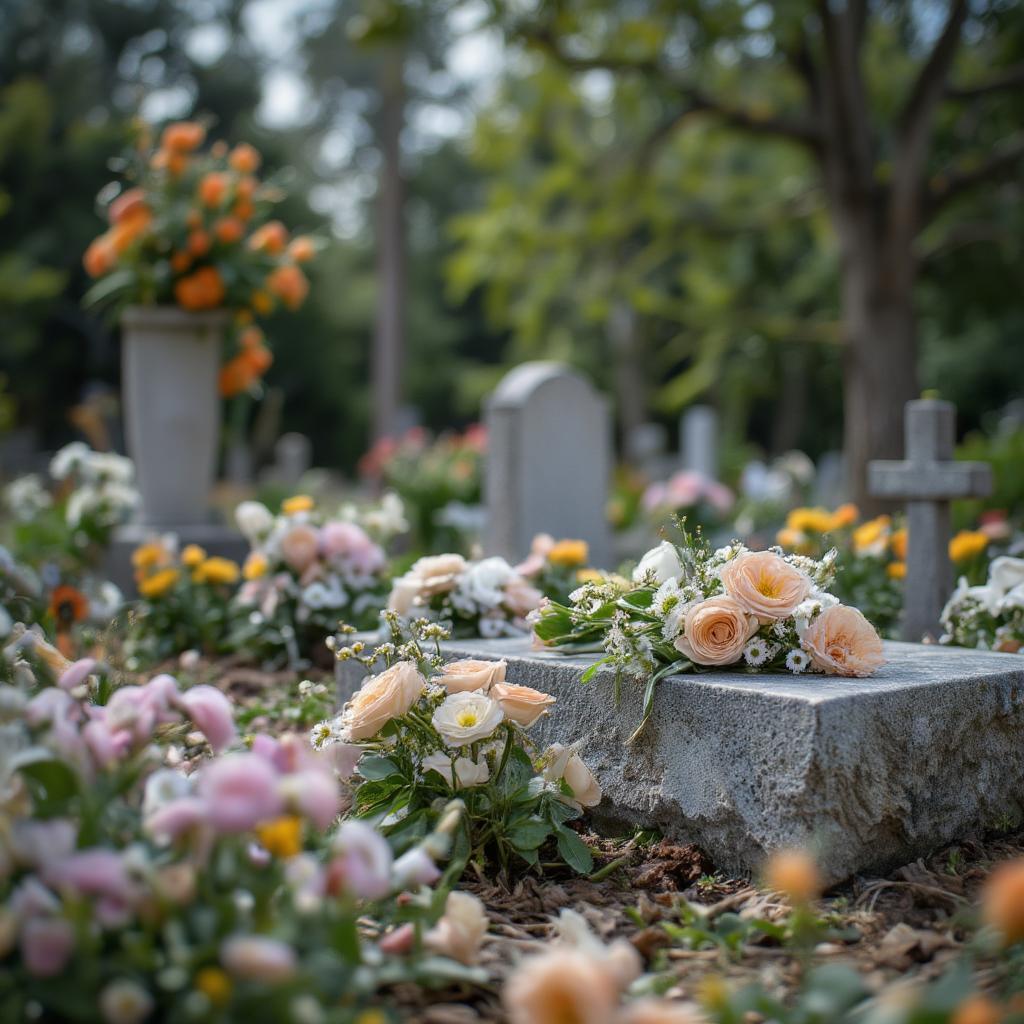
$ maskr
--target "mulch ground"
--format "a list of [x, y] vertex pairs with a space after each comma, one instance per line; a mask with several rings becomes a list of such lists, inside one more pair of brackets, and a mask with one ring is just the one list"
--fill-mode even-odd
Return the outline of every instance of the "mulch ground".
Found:
[[[564, 907], [579, 912], [603, 940], [625, 938], [637, 948], [648, 965], [661, 967], [671, 979], [667, 995], [691, 1002], [702, 979], [717, 975], [738, 986], [755, 981], [781, 995], [794, 991], [807, 965], [767, 938], [730, 953], [716, 949], [689, 950], [674, 946], [660, 923], [675, 921], [682, 901], [701, 905], [711, 919], [730, 911], [744, 918], [783, 919], [789, 908], [744, 879], [724, 877], [698, 848], [663, 841], [612, 840], [590, 833], [583, 836], [595, 852], [595, 881], [565, 874], [521, 876], [507, 883], [466, 874], [460, 886], [485, 902], [492, 926], [480, 960], [492, 977], [489, 986], [431, 991], [412, 986], [396, 988], [387, 1001], [409, 1020], [433, 1024], [506, 1021], [500, 1002], [501, 983], [522, 956], [541, 949], [556, 935], [555, 920]], [[938, 977], [959, 957], [969, 933], [966, 924], [979, 891], [992, 866], [1009, 858], [1024, 856], [1024, 830], [1009, 835], [976, 837], [904, 866], [883, 877], [858, 877], [829, 892], [818, 904], [843, 939], [819, 944], [812, 957], [816, 963], [840, 960], [857, 968], [873, 991], [900, 979], [907, 983]], [[222, 687], [239, 706], [271, 704], [298, 683], [293, 672], [264, 673], [233, 662], [201, 663], [185, 673], [175, 664], [163, 669]], [[273, 732], [281, 726], [268, 717], [257, 724]]]

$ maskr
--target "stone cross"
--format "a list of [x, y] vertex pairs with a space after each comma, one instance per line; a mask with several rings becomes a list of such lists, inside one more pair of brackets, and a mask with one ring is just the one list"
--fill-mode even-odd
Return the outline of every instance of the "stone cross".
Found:
[[952, 566], [947, 552], [951, 533], [951, 500], [989, 495], [992, 489], [991, 466], [982, 462], [953, 461], [956, 411], [952, 403], [931, 398], [908, 402], [905, 409], [905, 459], [901, 461], [874, 461], [869, 464], [869, 491], [875, 497], [904, 500], [906, 504], [908, 537], [907, 565], [902, 633], [905, 640], [919, 641], [926, 635], [938, 636], [941, 611], [952, 589]]
[[485, 552], [517, 561], [527, 554], [533, 536], [544, 531], [558, 538], [582, 539], [589, 543], [592, 565], [610, 566], [612, 551], [606, 512], [612, 459], [611, 422], [607, 400], [579, 373], [557, 362], [541, 361], [522, 364], [508, 373], [485, 402], [484, 417], [489, 437], [484, 486], [486, 511]]
[[718, 471], [718, 416], [716, 410], [711, 406], [699, 404], [687, 407], [680, 420], [680, 452], [683, 468], [698, 472], [710, 479], [717, 479]]

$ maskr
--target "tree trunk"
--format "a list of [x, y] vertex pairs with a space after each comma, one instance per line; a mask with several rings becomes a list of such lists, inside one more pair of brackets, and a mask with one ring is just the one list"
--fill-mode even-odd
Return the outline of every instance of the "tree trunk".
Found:
[[404, 51], [397, 44], [382, 54], [378, 138], [381, 161], [377, 203], [377, 308], [372, 364], [374, 407], [373, 433], [376, 440], [397, 433], [400, 410], [404, 330], [405, 281], [404, 226], [403, 218], [404, 186], [401, 169], [401, 134], [404, 118], [405, 93], [404, 78]]
[[878, 227], [879, 219], [870, 207], [844, 210], [837, 218], [841, 255], [841, 304], [845, 335], [844, 378], [844, 447], [850, 496], [866, 516], [887, 510], [888, 506], [867, 493], [867, 467], [870, 460], [902, 458], [904, 403], [918, 396], [916, 334], [913, 295], [916, 267], [910, 239], [900, 240], [894, 231]]

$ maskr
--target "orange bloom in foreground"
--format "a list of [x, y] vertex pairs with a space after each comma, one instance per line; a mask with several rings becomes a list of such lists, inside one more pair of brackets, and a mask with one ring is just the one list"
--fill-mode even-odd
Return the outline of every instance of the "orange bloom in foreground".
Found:
[[1011, 945], [1024, 940], [1024, 857], [999, 864], [992, 873], [984, 888], [982, 900], [982, 912], [985, 922], [1000, 932], [1006, 944]]
[[213, 230], [218, 240], [223, 244], [235, 244], [242, 238], [245, 232], [245, 224], [240, 220], [233, 217], [224, 217], [215, 222]]
[[302, 272], [297, 266], [289, 264], [277, 268], [267, 277], [267, 286], [271, 293], [277, 296], [290, 310], [297, 310], [305, 300], [309, 289], [308, 281]]
[[211, 243], [209, 234], [205, 231], [198, 229], [190, 232], [187, 243], [189, 252], [196, 257], [203, 257], [209, 250]]
[[280, 221], [274, 220], [268, 222], [254, 232], [249, 242], [250, 248], [256, 251], [263, 251], [274, 254], [282, 253], [288, 241], [287, 229]]
[[783, 893], [792, 903], [806, 903], [818, 897], [823, 889], [821, 877], [814, 859], [805, 851], [798, 849], [777, 851], [770, 858], [765, 869], [765, 883], [768, 888]]
[[222, 397], [229, 398], [249, 390], [257, 378], [253, 373], [251, 367], [239, 355], [225, 363], [221, 369], [218, 381], [219, 391]]
[[51, 613], [58, 623], [67, 624], [80, 621], [86, 617], [88, 610], [88, 600], [80, 591], [70, 585], [60, 585], [55, 588], [52, 594], [49, 607]]
[[259, 327], [252, 325], [243, 330], [239, 336], [239, 344], [242, 348], [257, 347], [263, 343], [264, 337], [263, 331]]
[[261, 157], [258, 151], [248, 143], [240, 143], [231, 152], [228, 158], [230, 166], [237, 171], [244, 174], [251, 174], [259, 168], [261, 161]]
[[86, 271], [93, 278], [101, 277], [110, 271], [116, 262], [117, 253], [108, 234], [104, 234], [97, 237], [88, 247], [83, 256], [83, 264]]
[[975, 994], [968, 997], [958, 1005], [951, 1019], [950, 1024], [1000, 1024], [1004, 1017], [999, 1005], [985, 995]]
[[172, 176], [176, 177], [183, 173], [188, 164], [188, 157], [186, 153], [173, 151], [168, 149], [160, 149], [154, 155], [149, 163], [153, 170], [165, 170]]
[[188, 153], [198, 148], [205, 139], [206, 129], [201, 123], [193, 121], [182, 121], [168, 124], [163, 131], [161, 138], [161, 147], [169, 151], [179, 153]]
[[132, 211], [110, 229], [109, 235], [111, 243], [118, 254], [122, 253], [144, 234], [152, 221], [152, 215], [148, 207], [142, 205]]
[[288, 255], [297, 263], [302, 263], [307, 262], [313, 259], [316, 253], [316, 249], [315, 244], [312, 239], [307, 236], [299, 236], [294, 239], [288, 248]]
[[226, 291], [222, 278], [214, 267], [203, 267], [186, 277], [180, 279], [174, 286], [176, 300], [185, 310], [205, 310], [217, 308], [223, 303]]
[[198, 187], [198, 193], [201, 203], [208, 207], [216, 207], [222, 203], [228, 190], [228, 178], [224, 173], [216, 172], [210, 172], [203, 176]]
[[236, 357], [248, 366], [254, 377], [262, 376], [272, 364], [273, 358], [271, 351], [265, 346], [259, 345], [246, 348]]
[[127, 190], [112, 201], [108, 209], [108, 217], [111, 224], [119, 223], [139, 208], [145, 206], [145, 194], [142, 189], [135, 187]]

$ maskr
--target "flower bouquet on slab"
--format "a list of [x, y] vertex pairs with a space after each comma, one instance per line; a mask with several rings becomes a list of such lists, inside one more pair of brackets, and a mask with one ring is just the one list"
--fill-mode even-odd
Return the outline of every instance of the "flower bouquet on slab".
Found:
[[384, 615], [392, 638], [369, 652], [348, 627], [329, 641], [339, 660], [357, 659], [377, 674], [370, 676], [337, 718], [314, 727], [311, 738], [315, 749], [334, 748], [337, 762], [354, 767], [356, 814], [379, 825], [399, 852], [435, 828], [438, 809], [457, 796], [467, 807], [454, 841], [452, 863], [498, 864], [504, 872], [517, 863], [534, 867], [563, 862], [582, 874], [592, 870], [592, 853], [568, 823], [601, 800], [601, 789], [575, 749], [556, 744], [544, 751], [536, 750], [528, 730], [555, 705], [555, 697], [507, 679], [504, 661], [463, 660], [444, 664], [439, 643], [449, 635], [441, 625], [422, 619], [407, 626], [394, 611]]
[[586, 541], [577, 539], [564, 539], [556, 540], [548, 534], [539, 534], [532, 540], [530, 554], [516, 567], [516, 571], [527, 580], [547, 598], [564, 603], [568, 600], [568, 596], [583, 582], [600, 578], [599, 571], [589, 567], [589, 546]]
[[715, 550], [681, 526], [682, 544], [665, 541], [644, 555], [630, 582], [611, 577], [583, 585], [572, 594], [569, 606], [547, 602], [533, 618], [535, 637], [544, 647], [575, 651], [604, 650], [605, 656], [583, 675], [586, 682], [603, 664], [647, 681], [640, 732], [651, 713], [656, 683], [668, 675], [689, 671], [727, 669], [754, 672], [822, 673], [846, 676], [868, 676], [884, 663], [881, 639], [859, 610], [842, 605], [828, 591], [835, 570], [835, 553], [830, 551], [818, 561], [801, 555], [783, 555], [779, 549], [753, 552], [737, 542]]
[[944, 632], [939, 639], [939, 643], [1017, 654], [1024, 646], [1024, 558], [1001, 556], [992, 561], [985, 584], [971, 586], [967, 577], [961, 577], [955, 590], [942, 612], [941, 620]]
[[458, 553], [419, 558], [404, 575], [395, 579], [387, 604], [388, 609], [407, 619], [424, 618], [449, 625], [455, 636], [492, 638], [528, 634], [531, 629], [526, 617], [540, 606], [543, 593], [503, 558], [495, 556], [471, 562]]

